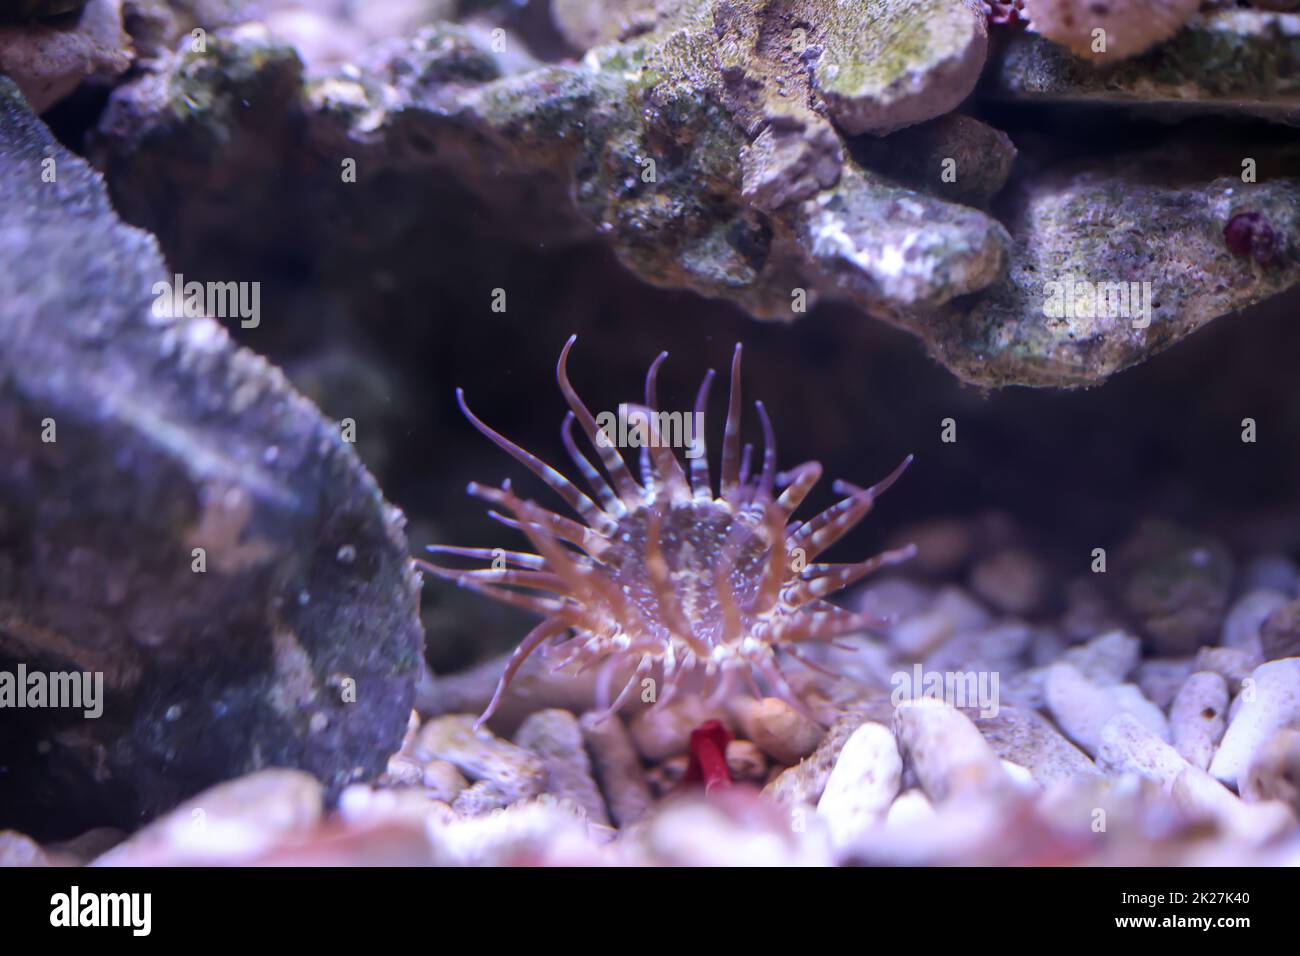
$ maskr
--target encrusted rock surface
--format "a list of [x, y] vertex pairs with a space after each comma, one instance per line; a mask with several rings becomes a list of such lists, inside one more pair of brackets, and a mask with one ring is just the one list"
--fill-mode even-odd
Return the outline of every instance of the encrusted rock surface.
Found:
[[944, 114], [957, 106], [972, 91], [983, 67], [987, 46], [987, 25], [979, 5], [971, 0], [868, 0], [862, 3], [806, 4], [808, 18], [815, 24], [813, 38], [822, 48], [812, 65], [813, 84], [837, 122], [849, 133], [884, 133]]
[[[1156, 151], [1073, 160], [1036, 147], [1011, 177], [1017, 145], [980, 120], [951, 113], [974, 89], [986, 52], [984, 14], [965, 0], [874, 0], [867, 4], [759, 4], [750, 0], [674, 0], [660, 3], [560, 4], [554, 15], [570, 46], [588, 51], [580, 60], [539, 63], [516, 37], [475, 24], [441, 23], [363, 51], [331, 74], [312, 60], [311, 80], [296, 52], [253, 24], [213, 32], [204, 52], [162, 52], [149, 71], [115, 92], [95, 151], [128, 218], [189, 255], [196, 235], [248, 256], [284, 237], [239, 233], [251, 210], [277, 206], [318, 225], [293, 239], [354, 305], [367, 262], [406, 272], [404, 234], [420, 228], [407, 210], [443, 203], [449, 184], [483, 204], [483, 235], [532, 235], [549, 244], [599, 239], [646, 282], [731, 301], [759, 318], [794, 320], [819, 300], [845, 301], [921, 337], [938, 360], [975, 385], [1087, 386], [1144, 359], [1215, 318], [1292, 287], [1300, 279], [1294, 151], [1271, 144], [1249, 149], [1259, 181], [1241, 181], [1241, 155], [1201, 158], [1203, 142], [1175, 133]], [[1170, 100], [1284, 121], [1295, 103], [1287, 61], [1300, 15], [1242, 11], [1219, 15], [1121, 67], [1127, 80], [1104, 78], [1039, 36], [1014, 37], [995, 66], [994, 98], [1095, 99], [1161, 108]], [[1047, 316], [1045, 283], [1074, 277], [1093, 283], [1150, 283], [1149, 323], [1125, 314]], [[1261, 214], [1284, 241], [1268, 267], [1234, 254], [1223, 238], [1227, 221], [1243, 211]], [[1250, 54], [1255, 67], [1225, 74], [1228, 54]], [[356, 182], [339, 182], [344, 159], [356, 161]], [[292, 183], [269, 177], [287, 163], [299, 169]], [[221, 185], [237, 177], [243, 186], [238, 197]], [[203, 174], [175, 156], [199, 157]]]
[[49, 0], [42, 4], [30, 4], [44, 14], [66, 13], [84, 4], [84, 8], [67, 17], [0, 24], [0, 72], [14, 80], [36, 112], [44, 112], [70, 94], [87, 79], [109, 81], [123, 74], [131, 64], [133, 56], [130, 40], [123, 27], [122, 0]]
[[1074, 56], [1065, 48], [1029, 32], [1010, 38], [992, 72], [995, 95], [1019, 102], [1092, 103], [1121, 106], [1153, 115], [1178, 116], [1209, 114], [1254, 116], [1295, 125], [1300, 119], [1300, 83], [1293, 66], [1300, 53], [1300, 13], [1231, 8], [1212, 11], [1192, 20], [1186, 28], [1150, 52], [1123, 62], [1093, 65]]

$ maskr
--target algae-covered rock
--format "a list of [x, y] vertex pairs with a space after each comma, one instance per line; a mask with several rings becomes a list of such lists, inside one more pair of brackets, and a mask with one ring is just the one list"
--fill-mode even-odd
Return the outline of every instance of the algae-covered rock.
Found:
[[586, 50], [600, 44], [629, 38], [652, 28], [658, 19], [656, 0], [551, 0], [550, 9], [555, 25], [568, 43], [577, 49]]
[[[0, 21], [13, 20], [17, 23], [0, 23], [0, 73], [13, 79], [37, 112], [43, 112], [67, 96], [88, 78], [111, 79], [126, 71], [132, 60], [131, 44], [123, 27], [122, 0], [22, 0], [15, 9], [0, 10]], [[70, 14], [53, 20], [37, 19], [58, 14]]]
[[1136, 617], [1145, 635], [1160, 653], [1172, 655], [1190, 653], [1217, 636], [1226, 609], [1234, 568], [1233, 558], [1221, 541], [1162, 520], [1151, 520], [1144, 523], [1122, 547], [1120, 555], [1120, 593], [1127, 610]]
[[[1098, 381], [1161, 350], [1220, 315], [1241, 309], [1300, 282], [1300, 260], [1293, 239], [1300, 231], [1300, 178], [1286, 174], [1299, 168], [1300, 153], [1293, 148], [1262, 146], [1232, 149], [1160, 150], [1053, 166], [1021, 178], [1014, 187], [1010, 228], [1014, 243], [1009, 276], [958, 318], [931, 322], [925, 334], [939, 357], [963, 378], [983, 385], [1018, 384], [1073, 386]], [[1267, 264], [1234, 252], [1224, 235], [1229, 223], [1242, 213], [1258, 213], [1286, 250]], [[1258, 182], [1242, 183], [1241, 155], [1251, 155], [1260, 171]]]
[[979, 211], [941, 201], [879, 181], [868, 173], [854, 172], [845, 176], [838, 189], [824, 192], [801, 207], [805, 242], [820, 266], [850, 298], [875, 303], [881, 309], [892, 303], [910, 307], [942, 305], [955, 297], [983, 289], [1000, 278], [1006, 268], [1009, 239], [1001, 225]]
[[[216, 320], [160, 309], [174, 281], [152, 237], [117, 220], [99, 175], [55, 141], [7, 79], [0, 81], [0, 383], [0, 672], [98, 673], [103, 684], [98, 708], [6, 710], [0, 729], [0, 804], [9, 824], [77, 829], [93, 823], [131, 826], [218, 781], [274, 765], [308, 770], [334, 792], [350, 781], [379, 774], [402, 738], [421, 665], [417, 578], [409, 561], [401, 513], [387, 504], [340, 431], [263, 359], [234, 345]], [[254, 309], [247, 321], [274, 323]]]
[[1064, 46], [1078, 56], [1092, 59], [1098, 62], [1114, 61], [1134, 55], [1172, 37], [1201, 6], [1201, 0], [1145, 0], [1138, 2], [1123, 0], [1108, 3], [1095, 0], [1024, 0], [1025, 11], [1035, 31]]
[[[538, 235], [552, 241], [599, 235], [614, 248], [623, 264], [647, 281], [738, 302], [754, 315], [789, 319], [799, 298], [844, 297], [888, 316], [923, 302], [943, 302], [994, 282], [1005, 262], [1000, 229], [986, 217], [885, 182], [867, 189], [865, 173], [838, 194], [843, 156], [837, 137], [821, 116], [778, 92], [789, 64], [760, 50], [762, 27], [753, 8], [735, 9], [722, 24], [710, 3], [685, 3], [637, 42], [596, 47], [579, 63], [541, 66], [493, 51], [489, 35], [446, 23], [423, 31], [370, 81], [337, 79], [301, 87], [301, 66], [293, 52], [250, 27], [213, 37], [204, 54], [182, 52], [158, 75], [118, 91], [103, 123], [99, 154], [130, 218], [183, 244], [196, 231], [185, 209], [161, 208], [143, 182], [184, 181], [181, 203], [206, 216], [230, 212], [220, 230], [243, 228], [236, 196], [231, 206], [208, 199], [192, 168], [177, 168], [169, 157], [212, 144], [202, 163], [236, 165], [241, 181], [265, 182], [266, 144], [244, 157], [229, 145], [247, 142], [250, 125], [269, 126], [282, 162], [302, 156], [300, 203], [341, 216], [375, 205], [368, 185], [391, 174], [428, 185], [449, 172], [519, 231], [535, 220]], [[885, 204], [915, 212], [900, 228], [909, 229], [927, 215], [944, 224], [943, 241], [925, 242], [920, 266], [926, 288], [888, 280], [900, 250], [870, 235]], [[853, 248], [826, 275], [828, 228]], [[336, 164], [340, 156], [355, 156], [365, 182], [340, 184]], [[412, 196], [389, 188], [383, 200], [410, 216]], [[714, 31], [720, 29], [735, 42], [718, 48]], [[204, 177], [224, 185], [238, 174]], [[801, 65], [789, 76], [808, 82]]]
[[[428, 243], [450, 233], [467, 241], [440, 251], [439, 265], [454, 273], [473, 266], [472, 243], [491, 243], [498, 269], [476, 280], [497, 288], [522, 247], [600, 241], [642, 281], [736, 304], [755, 317], [791, 321], [820, 301], [839, 300], [921, 336], [934, 356], [965, 380], [978, 385], [1084, 386], [1139, 362], [1210, 321], [1296, 285], [1294, 153], [1266, 139], [1241, 139], [1240, 156], [1209, 146], [1197, 132], [1171, 129], [1154, 151], [1102, 144], [1062, 159], [1069, 146], [1017, 134], [1017, 144], [985, 119], [950, 112], [974, 87], [985, 53], [984, 13], [961, 0], [873, 0], [863, 3], [661, 0], [606, 6], [574, 0], [552, 10], [579, 58], [542, 63], [513, 34], [478, 22], [438, 23], [370, 50], [358, 65], [309, 79], [298, 52], [255, 24], [212, 32], [203, 53], [182, 46], [112, 94], [92, 150], [126, 219], [154, 231], [174, 258], [209, 263], [273, 262], [287, 249], [320, 286], [284, 291], [306, 330], [315, 326], [314, 305], [369, 315], [375, 274], [402, 290], [429, 271]], [[964, 108], [977, 114], [982, 95], [1009, 102], [1111, 105], [1164, 117], [1186, 110], [1286, 120], [1295, 112], [1296, 15], [1251, 10], [1211, 13], [1150, 52], [1103, 71], [1035, 35], [1008, 35], [988, 83]], [[1079, 280], [1108, 308], [1065, 306], [1047, 284]]]
[[909, 127], [889, 136], [857, 138], [851, 145], [852, 156], [863, 164], [908, 186], [929, 192], [949, 201], [983, 207], [1002, 190], [1010, 177], [1017, 151], [1007, 134], [977, 119], [957, 113], [950, 113], [928, 122]]
[[992, 70], [991, 93], [997, 97], [1022, 102], [1112, 104], [1149, 114], [1177, 117], [1200, 114], [1251, 116], [1295, 125], [1300, 122], [1300, 13], [1223, 8], [1193, 19], [1181, 32], [1149, 52], [1119, 64], [1091, 64], [1070, 54], [1066, 49], [1031, 33], [1012, 37]]
[[860, 3], [808, 4], [810, 16], [816, 16], [814, 36], [823, 48], [813, 67], [814, 84], [835, 120], [849, 133], [884, 133], [947, 113], [971, 93], [983, 67], [987, 46], [987, 24], [978, 4], [964, 0], [866, 0]]

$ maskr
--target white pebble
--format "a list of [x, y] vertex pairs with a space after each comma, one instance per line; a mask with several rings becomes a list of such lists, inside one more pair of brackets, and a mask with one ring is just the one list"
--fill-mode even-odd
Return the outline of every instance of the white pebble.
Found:
[[1248, 801], [1279, 800], [1291, 806], [1296, 812], [1300, 814], [1300, 728], [1284, 728], [1273, 735], [1254, 757], [1241, 783], [1241, 796]]
[[1036, 793], [1044, 788], [1036, 781], [1031, 771], [1024, 766], [1003, 758], [1001, 764], [1008, 777], [1019, 790], [1026, 793]]
[[1229, 697], [1228, 685], [1222, 675], [1211, 671], [1199, 671], [1189, 676], [1173, 703], [1170, 712], [1170, 726], [1172, 741], [1179, 753], [1193, 765], [1203, 770], [1208, 767], [1226, 726]]
[[1221, 634], [1221, 644], [1225, 647], [1236, 648], [1249, 652], [1258, 660], [1262, 660], [1262, 646], [1260, 640], [1260, 629], [1266, 618], [1275, 610], [1289, 603], [1290, 599], [1288, 595], [1275, 590], [1257, 589], [1245, 594], [1234, 603], [1225, 618]]
[[927, 610], [904, 620], [890, 630], [890, 642], [901, 657], [912, 659], [923, 658], [958, 633], [986, 626], [992, 620], [989, 612], [959, 587], [949, 585], [938, 593]]
[[1190, 764], [1169, 744], [1131, 713], [1119, 713], [1109, 720], [1101, 730], [1097, 764], [1102, 770], [1112, 774], [1134, 773], [1170, 788], [1175, 780]]
[[1233, 690], [1239, 689], [1242, 681], [1262, 662], [1262, 657], [1257, 648], [1253, 650], [1244, 648], [1213, 646], [1206, 646], [1199, 649], [1195, 659], [1195, 671], [1213, 671], [1222, 675]]
[[933, 805], [921, 789], [911, 789], [900, 794], [890, 807], [886, 816], [886, 826], [891, 828], [900, 827], [909, 827], [921, 824], [933, 818], [936, 813]]
[[1099, 635], [1085, 643], [1071, 648], [1063, 655], [1062, 661], [1072, 665], [1087, 678], [1095, 683], [1106, 685], [1122, 683], [1137, 665], [1140, 657], [1140, 640], [1118, 628]]
[[1219, 748], [1209, 768], [1211, 775], [1234, 787], [1262, 747], [1280, 729], [1300, 722], [1300, 658], [1286, 658], [1263, 664], [1254, 670], [1238, 695], [1239, 707], [1231, 719]]
[[1145, 696], [1163, 710], [1168, 709], [1187, 677], [1198, 669], [1192, 656], [1179, 658], [1152, 658], [1144, 661], [1137, 666], [1136, 681]]
[[750, 740], [776, 761], [787, 765], [796, 763], [814, 752], [826, 734], [825, 729], [814, 721], [793, 709], [790, 705], [779, 699], [770, 697], [759, 700], [748, 697], [735, 697], [729, 704], [729, 711], [739, 725], [744, 737]]
[[1006, 789], [1008, 781], [1000, 760], [969, 718], [945, 702], [931, 699], [905, 701], [895, 710], [893, 728], [900, 750], [904, 753], [917, 780], [932, 801], [939, 802], [963, 791], [989, 791]]
[[1188, 815], [1210, 817], [1235, 838], [1252, 845], [1265, 843], [1295, 826], [1295, 818], [1285, 804], [1275, 801], [1251, 804], [1243, 801], [1206, 772], [1189, 766], [1177, 776], [1169, 790], [1173, 804]]
[[843, 846], [879, 822], [889, 809], [899, 791], [902, 772], [902, 760], [892, 732], [880, 724], [868, 722], [860, 726], [845, 743], [827, 781], [826, 787], [817, 805], [817, 810], [826, 822], [833, 844]]
[[1066, 734], [1090, 755], [1095, 756], [1099, 753], [1102, 729], [1116, 714], [1131, 713], [1163, 741], [1169, 738], [1168, 724], [1163, 712], [1145, 697], [1137, 686], [1132, 684], [1100, 685], [1090, 680], [1071, 664], [1059, 663], [1049, 668], [1045, 685], [1045, 697], [1047, 705], [1057, 723]]
[[1272, 590], [1293, 596], [1300, 594], [1300, 569], [1289, 557], [1279, 553], [1261, 555], [1251, 560], [1244, 568], [1242, 574], [1243, 586], [1247, 589], [1259, 588]]

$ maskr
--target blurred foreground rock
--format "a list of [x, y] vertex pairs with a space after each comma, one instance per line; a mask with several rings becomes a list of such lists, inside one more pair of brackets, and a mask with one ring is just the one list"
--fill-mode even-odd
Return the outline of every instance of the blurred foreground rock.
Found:
[[99, 176], [55, 142], [9, 80], [0, 83], [0, 379], [0, 672], [99, 672], [103, 679], [102, 715], [87, 719], [84, 707], [0, 710], [0, 823], [59, 837], [105, 823], [129, 829], [205, 786], [268, 766], [298, 767], [320, 777], [329, 792], [379, 774], [402, 740], [421, 663], [422, 637], [417, 618], [418, 583], [407, 557], [402, 514], [388, 505], [339, 432], [265, 360], [234, 346], [215, 320], [155, 315], [156, 284], [172, 281], [152, 237], [117, 221]]

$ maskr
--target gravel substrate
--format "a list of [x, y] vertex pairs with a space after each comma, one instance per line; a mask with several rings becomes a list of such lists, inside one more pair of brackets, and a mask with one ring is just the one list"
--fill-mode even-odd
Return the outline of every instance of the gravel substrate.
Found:
[[[1300, 571], [1283, 555], [1263, 555], [1237, 568], [1194, 536], [1162, 534], [1157, 548], [1145, 528], [1130, 542], [1123, 572], [1061, 582], [1025, 548], [982, 555], [977, 545], [956, 564], [875, 581], [851, 595], [852, 604], [893, 618], [886, 631], [816, 648], [815, 662], [831, 673], [807, 670], [796, 683], [819, 723], [773, 698], [736, 697], [710, 711], [689, 695], [658, 709], [637, 701], [610, 718], [571, 709], [572, 677], [533, 673], [512, 717], [476, 731], [471, 713], [440, 713], [444, 698], [470, 709], [490, 690], [490, 671], [433, 681], [424, 688], [401, 749], [378, 782], [352, 785], [330, 810], [314, 777], [273, 769], [217, 786], [131, 835], [99, 830], [67, 843], [43, 846], [13, 831], [0, 834], [0, 860], [6, 864], [315, 863], [368, 864], [1128, 864], [1223, 865], [1300, 863], [1300, 657], [1295, 656], [1300, 606]], [[712, 781], [700, 781], [692, 754], [704, 729], [719, 748]]]

